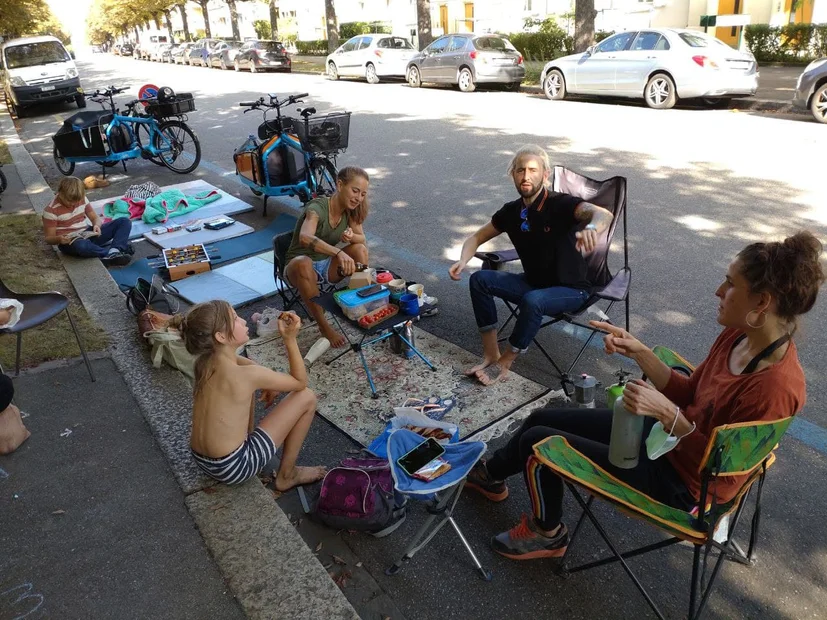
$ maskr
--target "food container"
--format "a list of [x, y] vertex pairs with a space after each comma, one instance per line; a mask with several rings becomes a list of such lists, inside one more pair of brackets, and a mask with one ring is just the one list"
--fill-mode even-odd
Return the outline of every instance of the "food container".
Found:
[[333, 296], [347, 318], [354, 321], [371, 312], [387, 306], [389, 303], [390, 292], [386, 287], [382, 285], [382, 290], [374, 295], [364, 298], [358, 296], [358, 291], [363, 289], [356, 289], [340, 291]]

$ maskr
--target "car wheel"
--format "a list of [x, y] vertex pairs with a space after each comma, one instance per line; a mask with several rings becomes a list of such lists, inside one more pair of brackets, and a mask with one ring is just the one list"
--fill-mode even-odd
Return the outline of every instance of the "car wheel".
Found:
[[87, 107], [87, 101], [84, 95], [82, 94], [77, 94], [74, 96], [74, 100], [78, 108], [82, 109]]
[[651, 77], [647, 83], [644, 93], [644, 99], [648, 107], [655, 109], [671, 109], [676, 104], [677, 99], [674, 82], [669, 76], [663, 73], [658, 73]]
[[818, 122], [827, 123], [827, 83], [817, 88], [812, 97], [810, 108], [814, 117]]
[[377, 84], [381, 81], [377, 74], [375, 66], [372, 63], [368, 63], [366, 67], [366, 79], [369, 84]]
[[240, 72], [241, 70], [240, 64], [238, 59], [237, 58], [234, 62], [234, 69], [236, 72]]
[[227, 70], [228, 68], [226, 64], [223, 59], [221, 59], [220, 64], [221, 71], [222, 70]]
[[461, 70], [459, 75], [458, 82], [459, 89], [463, 92], [473, 92], [476, 87], [474, 81], [473, 76], [470, 70], [466, 67]]
[[417, 88], [421, 86], [421, 79], [419, 69], [415, 66], [411, 66], [408, 70], [406, 78], [409, 85], [413, 88]]
[[504, 89], [507, 91], [512, 92], [516, 92], [520, 90], [521, 84], [520, 82], [512, 82], [504, 85]]
[[339, 80], [339, 74], [337, 69], [335, 63], [331, 61], [327, 66], [327, 75], [329, 79], [335, 80]]
[[726, 98], [716, 97], [706, 97], [702, 98], [702, 102], [708, 107], [713, 108], [720, 108], [728, 106], [730, 100]]
[[566, 85], [564, 76], [561, 71], [557, 69], [553, 69], [547, 75], [543, 83], [543, 90], [546, 97], [551, 100], [563, 100], [566, 96]]

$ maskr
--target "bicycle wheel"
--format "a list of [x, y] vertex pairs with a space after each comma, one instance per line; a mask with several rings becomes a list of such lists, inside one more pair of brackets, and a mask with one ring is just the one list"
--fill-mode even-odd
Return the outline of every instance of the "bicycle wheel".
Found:
[[148, 125], [135, 123], [133, 126], [135, 137], [139, 146], [141, 149], [143, 158], [158, 166], [164, 167], [165, 165], [158, 156], [154, 156], [146, 150], [150, 144], [150, 133]]
[[53, 149], [53, 157], [56, 165], [59, 171], [65, 176], [71, 175], [74, 170], [75, 166], [75, 162], [69, 162], [64, 158], [60, 154], [56, 146]]
[[159, 133], [153, 135], [154, 147], [160, 151], [159, 158], [173, 172], [184, 174], [191, 172], [199, 165], [201, 157], [201, 149], [199, 140], [193, 131], [183, 121], [174, 120], [164, 122], [159, 128]]
[[336, 189], [336, 181], [338, 172], [333, 162], [324, 157], [317, 157], [310, 161], [310, 173], [313, 180], [314, 190], [315, 196], [332, 196]]

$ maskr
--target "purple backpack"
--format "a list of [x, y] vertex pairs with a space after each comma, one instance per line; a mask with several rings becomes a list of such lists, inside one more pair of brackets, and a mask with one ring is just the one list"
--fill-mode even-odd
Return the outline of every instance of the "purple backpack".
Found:
[[343, 459], [340, 465], [329, 470], [322, 481], [318, 496], [311, 508], [302, 492], [301, 495], [305, 510], [314, 519], [332, 528], [363, 531], [378, 537], [386, 536], [396, 529], [406, 518], [405, 497], [395, 491], [388, 461], [384, 458], [365, 457]]

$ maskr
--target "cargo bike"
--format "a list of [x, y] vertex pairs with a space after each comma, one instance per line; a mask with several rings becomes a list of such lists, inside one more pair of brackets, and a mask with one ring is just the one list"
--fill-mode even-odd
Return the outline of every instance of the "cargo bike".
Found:
[[87, 94], [88, 98], [100, 104], [103, 109], [79, 112], [69, 118], [52, 138], [54, 143], [53, 154], [56, 167], [63, 175], [71, 175], [77, 163], [94, 162], [103, 167], [104, 177], [107, 168], [121, 163], [126, 172], [126, 160], [142, 158], [181, 174], [192, 172], [201, 161], [201, 146], [195, 132], [187, 125], [186, 113], [196, 110], [193, 96], [187, 93], [175, 94], [169, 86], [159, 89], [157, 97], [136, 99], [126, 104], [126, 113], [122, 114], [114, 102], [114, 96], [128, 89], [111, 86], [105, 90]]
[[[349, 139], [350, 111], [318, 115], [314, 106], [296, 110], [301, 118], [282, 116], [281, 108], [301, 103], [308, 93], [298, 95], [291, 95], [279, 100], [277, 94], [269, 94], [267, 99], [261, 97], [256, 101], [238, 103], [246, 112], [263, 109], [263, 121], [258, 128], [257, 136], [251, 135], [234, 153], [235, 168], [241, 182], [250, 187], [254, 194], [264, 197], [263, 212], [266, 216], [268, 198], [274, 196], [296, 196], [304, 203], [318, 196], [330, 196], [335, 192], [337, 175], [336, 156], [347, 149]], [[268, 114], [275, 109], [275, 118], [268, 118]]]

